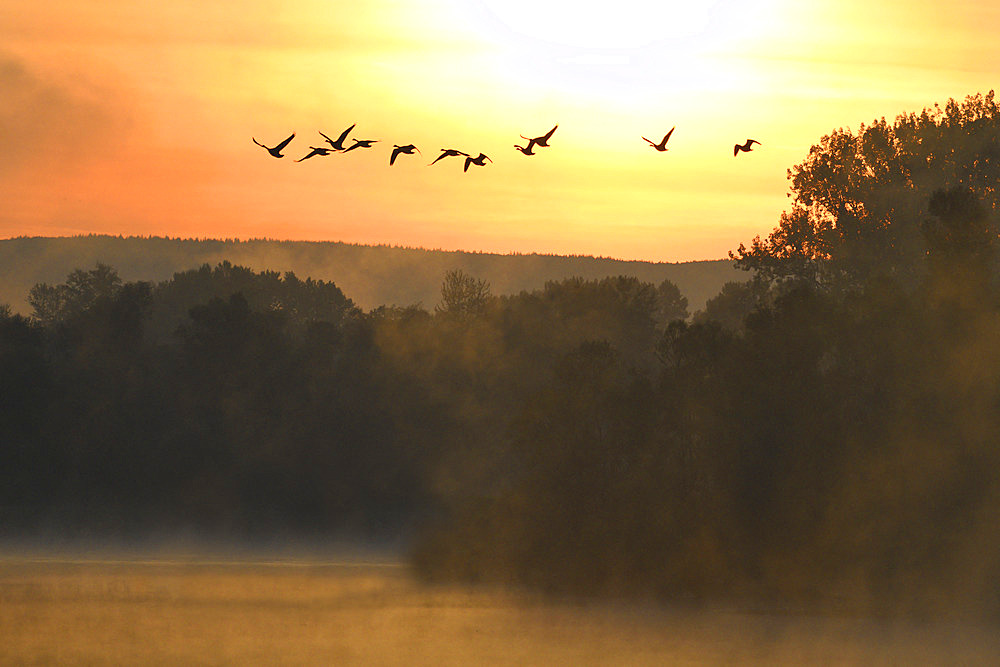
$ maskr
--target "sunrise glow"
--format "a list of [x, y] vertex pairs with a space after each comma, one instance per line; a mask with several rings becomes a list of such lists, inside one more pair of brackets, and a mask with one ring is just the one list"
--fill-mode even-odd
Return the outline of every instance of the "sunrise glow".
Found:
[[[3, 165], [0, 169], [0, 235], [124, 234], [328, 240], [506, 252], [554, 252], [672, 261], [722, 257], [741, 242], [770, 230], [787, 204], [786, 173], [823, 134], [994, 87], [998, 10], [989, 3], [965, 0], [943, 12], [936, 4], [895, 0], [801, 3], [778, 0], [687, 2], [580, 2], [572, 7], [552, 1], [375, 0], [341, 6], [315, 0], [229, 4], [56, 1], [32, 6], [0, 0]], [[352, 138], [379, 140], [372, 148], [296, 161], [353, 123]], [[488, 155], [494, 162], [464, 173], [459, 159], [427, 166], [443, 147]], [[525, 157], [513, 149], [521, 134], [536, 136], [559, 124], [550, 146]], [[275, 160], [250, 139], [273, 145], [295, 132], [284, 159]], [[659, 137], [676, 125], [667, 153], [653, 151], [640, 137]], [[410, 143], [422, 152], [388, 165], [392, 145]], [[762, 142], [754, 152], [732, 157], [733, 144], [751, 137]]]

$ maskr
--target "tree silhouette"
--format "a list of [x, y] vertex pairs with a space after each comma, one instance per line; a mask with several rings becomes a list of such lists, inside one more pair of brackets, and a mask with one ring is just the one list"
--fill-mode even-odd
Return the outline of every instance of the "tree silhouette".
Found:
[[741, 329], [746, 316], [752, 312], [762, 301], [764, 297], [758, 283], [748, 282], [727, 282], [718, 294], [707, 301], [704, 311], [697, 313], [694, 318], [695, 322], [714, 321], [733, 331]]
[[491, 298], [490, 286], [488, 282], [468, 275], [460, 269], [453, 269], [445, 273], [441, 288], [441, 303], [434, 308], [436, 313], [460, 319], [465, 319], [481, 315], [485, 310]]
[[681, 292], [677, 285], [669, 280], [665, 280], [656, 287], [656, 306], [655, 317], [658, 322], [664, 324], [677, 319], [685, 319], [689, 316], [688, 307], [688, 300]]
[[730, 255], [742, 269], [754, 271], [754, 278], [767, 284], [787, 280], [805, 281], [837, 288], [852, 288], [875, 276], [884, 276], [911, 282], [925, 274], [926, 267], [921, 261], [928, 248], [920, 225], [929, 212], [929, 203], [934, 191], [965, 187], [979, 199], [992, 218], [1000, 202], [1000, 109], [992, 92], [970, 96], [962, 104], [950, 99], [945, 106], [899, 116], [892, 125], [882, 118], [856, 131], [838, 129], [812, 146], [806, 159], [788, 171], [793, 207], [782, 215], [777, 228], [766, 238], [755, 237], [747, 248], [743, 243]]
[[53, 287], [43, 283], [34, 286], [29, 292], [28, 303], [33, 307], [33, 317], [46, 327], [87, 310], [99, 300], [111, 298], [121, 286], [122, 282], [116, 271], [107, 265], [97, 263], [96, 267], [88, 271], [78, 269], [69, 274], [65, 283]]

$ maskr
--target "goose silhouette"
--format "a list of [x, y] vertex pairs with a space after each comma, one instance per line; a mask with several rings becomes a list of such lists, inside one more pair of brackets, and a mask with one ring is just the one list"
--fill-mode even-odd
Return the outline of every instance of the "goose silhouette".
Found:
[[252, 137], [254, 143], [266, 149], [270, 155], [276, 158], [280, 158], [284, 156], [279, 152], [284, 149], [295, 136], [295, 133], [292, 134], [274, 147], [268, 147], [258, 141]]
[[750, 152], [754, 143], [761, 144], [757, 140], [748, 138], [744, 144], [735, 144], [733, 153], [734, 157], [737, 156], [739, 152]]
[[523, 146], [515, 144], [514, 148], [523, 153], [524, 155], [531, 156], [535, 155], [533, 148], [535, 144], [534, 140], [529, 140], [527, 146]]
[[466, 173], [471, 163], [479, 166], [485, 166], [485, 161], [489, 160], [492, 163], [491, 159], [483, 153], [481, 153], [475, 158], [467, 156], [464, 165], [463, 171]]
[[355, 140], [356, 143], [342, 151], [345, 153], [358, 148], [371, 148], [373, 143], [377, 143], [379, 140]]
[[455, 149], [441, 149], [442, 153], [431, 163], [427, 164], [430, 166], [434, 164], [441, 159], [447, 157], [456, 156], [460, 156], [458, 155], [469, 157], [467, 153], [462, 152]]
[[394, 145], [393, 151], [392, 151], [389, 164], [392, 166], [398, 155], [402, 153], [405, 154], [413, 154], [414, 151], [420, 153], [419, 149], [412, 144], [402, 146], [398, 145]]
[[543, 147], [549, 147], [548, 141], [556, 130], [558, 126], [558, 124], [550, 130], [550, 131], [543, 135], [532, 139], [523, 135], [519, 135], [524, 139], [529, 140], [529, 144], [528, 149], [530, 150], [532, 144]]
[[668, 131], [659, 144], [655, 143], [647, 138], [643, 136], [642, 138], [646, 141], [655, 149], [660, 152], [664, 152], [667, 151], [666, 144], [670, 138], [675, 128], [675, 126]]
[[333, 149], [331, 149], [324, 147], [316, 147], [310, 146], [311, 152], [295, 162], [300, 162], [310, 158], [316, 155], [326, 156], [330, 154]]
[[353, 124], [342, 132], [336, 141], [333, 140], [322, 132], [319, 132], [332, 147], [335, 150], [340, 151], [345, 149], [343, 143], [349, 133], [357, 124]]

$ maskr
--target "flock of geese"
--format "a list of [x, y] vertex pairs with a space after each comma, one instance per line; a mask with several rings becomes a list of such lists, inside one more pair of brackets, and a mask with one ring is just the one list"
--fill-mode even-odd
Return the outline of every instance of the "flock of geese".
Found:
[[[318, 155], [325, 156], [335, 152], [345, 153], [362, 148], [370, 148], [380, 140], [364, 139], [353, 139], [353, 145], [345, 146], [349, 134], [355, 128], [356, 123], [344, 130], [335, 141], [322, 132], [318, 132], [330, 146], [309, 146], [311, 152], [294, 162], [300, 162]], [[467, 172], [470, 165], [483, 166], [492, 160], [481, 151], [477, 157], [456, 149], [442, 149], [438, 156], [426, 166], [430, 166], [447, 157], [465, 156], [463, 171]], [[526, 156], [535, 156], [534, 147], [549, 147], [549, 141], [559, 125], [557, 125], [543, 135], [532, 138], [520, 135], [528, 144], [524, 146], [514, 143], [514, 148]], [[274, 147], [269, 147], [252, 137], [254, 143], [263, 148], [276, 159], [284, 157], [281, 151], [285, 149], [296, 135], [293, 133]], [[421, 153], [414, 144], [394, 145], [388, 165], [392, 166], [400, 154]], [[642, 137], [651, 147], [660, 152], [669, 150], [666, 145], [677, 126], [673, 126], [657, 144], [646, 137]], [[744, 144], [734, 144], [733, 155], [737, 156], [740, 152], [750, 152], [754, 144], [761, 144], [758, 140], [747, 138]]]

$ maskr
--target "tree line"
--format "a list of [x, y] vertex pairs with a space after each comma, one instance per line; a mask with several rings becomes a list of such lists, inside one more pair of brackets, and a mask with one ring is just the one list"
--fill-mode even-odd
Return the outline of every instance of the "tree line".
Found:
[[790, 173], [793, 206], [770, 236], [732, 253], [749, 280], [728, 284], [696, 314], [669, 280], [657, 285], [626, 276], [555, 281], [519, 294], [494, 295], [488, 282], [455, 269], [444, 275], [438, 307], [384, 306], [363, 313], [332, 283], [223, 264], [179, 273], [161, 284], [122, 282], [110, 266], [74, 271], [62, 284], [31, 289], [32, 316], [0, 314], [0, 524], [7, 530], [149, 531], [193, 526], [217, 534], [256, 536], [413, 531], [413, 564], [425, 578], [517, 583], [559, 593], [700, 600], [763, 598], [790, 602], [1000, 611], [1000, 351], [1000, 259], [997, 255], [1000, 112], [991, 94], [824, 137]]
[[27, 294], [37, 282], [60, 283], [75, 268], [92, 268], [97, 261], [113, 266], [124, 280], [160, 282], [190, 268], [225, 261], [257, 270], [294, 271], [297, 275], [333, 281], [360, 307], [366, 311], [384, 304], [406, 305], [420, 303], [431, 310], [439, 302], [441, 278], [446, 271], [457, 269], [490, 282], [494, 293], [510, 294], [539, 288], [547, 281], [576, 276], [591, 279], [624, 274], [657, 284], [667, 278], [679, 286], [694, 308], [703, 309], [706, 300], [715, 295], [726, 281], [742, 280], [741, 272], [726, 260], [669, 263], [617, 260], [603, 257], [532, 254], [504, 254], [423, 249], [383, 245], [359, 245], [340, 242], [281, 241], [264, 239], [238, 240], [89, 235], [68, 237], [0, 239], [0, 303], [9, 303], [14, 311], [30, 315]]
[[[516, 392], [518, 368], [509, 365], [494, 377], [478, 373], [478, 364], [507, 365], [505, 343], [481, 328], [480, 319], [506, 304], [511, 349], [530, 346], [516, 330], [541, 325], [513, 312], [544, 299], [579, 311], [553, 341], [531, 343], [535, 357], [588, 335], [583, 318], [603, 319], [597, 311], [636, 298], [648, 309], [660, 308], [662, 317], [686, 315], [685, 300], [670, 282], [658, 290], [633, 278], [554, 282], [538, 293], [497, 299], [486, 284], [455, 269], [444, 277], [441, 303], [432, 313], [417, 305], [360, 311], [335, 284], [222, 263], [176, 274], [163, 283], [125, 282], [107, 264], [73, 271], [62, 284], [37, 284], [30, 292], [31, 317], [0, 311], [0, 414], [3, 420], [0, 510], [6, 530], [108, 530], [141, 533], [193, 527], [235, 535], [261, 535], [330, 530], [390, 532], [431, 511], [438, 501], [435, 483], [439, 463], [465, 448], [457, 443], [471, 423], [490, 429], [482, 413], [504, 411], [485, 394], [474, 408], [462, 382], [494, 387], [501, 375], [510, 392]], [[488, 337], [480, 341], [469, 335], [470, 327]]]

